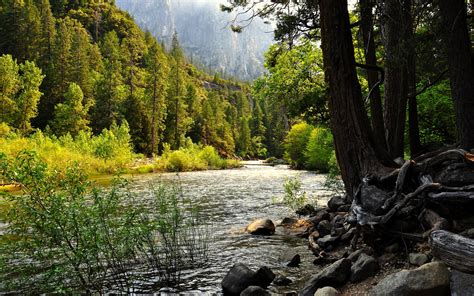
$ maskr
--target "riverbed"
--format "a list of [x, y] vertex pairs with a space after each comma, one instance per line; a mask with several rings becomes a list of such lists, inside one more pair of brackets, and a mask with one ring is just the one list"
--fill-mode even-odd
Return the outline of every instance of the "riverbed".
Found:
[[[186, 272], [182, 276], [182, 285], [176, 290], [162, 289], [161, 292], [179, 292], [190, 295], [205, 294], [221, 294], [220, 283], [229, 269], [236, 263], [243, 263], [254, 269], [264, 266], [271, 268], [275, 274], [289, 277], [293, 282], [290, 286], [282, 287], [270, 286], [269, 290], [276, 295], [299, 290], [310, 276], [320, 269], [311, 262], [314, 258], [307, 246], [307, 240], [283, 235], [278, 226], [275, 236], [252, 236], [245, 233], [245, 227], [253, 220], [259, 218], [269, 218], [277, 224], [284, 218], [295, 215], [288, 207], [276, 201], [283, 196], [285, 179], [297, 176], [301, 180], [302, 188], [314, 203], [325, 204], [331, 193], [323, 188], [324, 176], [310, 172], [292, 170], [285, 166], [269, 166], [259, 162], [244, 162], [243, 168], [228, 170], [208, 171], [139, 176], [133, 183], [133, 191], [146, 198], [150, 182], [160, 179], [164, 182], [179, 181], [183, 189], [184, 196], [200, 207], [212, 227], [214, 236], [210, 248], [208, 263], [205, 267]], [[302, 262], [300, 267], [285, 267], [279, 257], [290, 250], [295, 251], [301, 256]]]

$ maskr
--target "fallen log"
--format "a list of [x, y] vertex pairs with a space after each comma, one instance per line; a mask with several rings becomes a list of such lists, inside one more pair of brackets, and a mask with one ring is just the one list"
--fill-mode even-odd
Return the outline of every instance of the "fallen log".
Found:
[[467, 273], [474, 274], [474, 240], [443, 230], [436, 230], [431, 233], [429, 241], [433, 254], [449, 266], [457, 270]]

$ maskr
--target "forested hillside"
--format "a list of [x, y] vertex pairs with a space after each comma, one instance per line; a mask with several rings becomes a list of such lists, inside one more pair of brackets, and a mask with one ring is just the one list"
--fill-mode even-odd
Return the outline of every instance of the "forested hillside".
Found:
[[119, 125], [127, 123], [135, 151], [149, 155], [162, 153], [165, 148], [174, 150], [184, 146], [189, 141], [215, 147], [222, 156], [258, 157], [267, 155], [265, 147], [263, 105], [252, 98], [249, 88], [245, 85], [212, 77], [193, 66], [184, 54], [175, 35], [172, 41], [172, 47], [167, 51], [149, 32], [143, 32], [129, 15], [115, 6], [114, 1], [2, 0], [0, 8], [0, 64], [1, 72], [0, 98], [1, 110], [0, 119], [2, 133], [14, 132], [25, 137], [40, 129], [47, 135], [59, 137], [69, 135], [73, 138], [81, 134], [98, 134], [115, 124]]

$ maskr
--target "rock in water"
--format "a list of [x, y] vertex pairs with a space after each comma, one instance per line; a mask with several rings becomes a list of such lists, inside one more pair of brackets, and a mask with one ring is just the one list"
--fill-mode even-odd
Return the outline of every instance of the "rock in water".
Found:
[[238, 295], [244, 290], [248, 287], [254, 284], [255, 278], [256, 273], [249, 268], [243, 264], [237, 263], [232, 267], [224, 278], [221, 285], [225, 293], [232, 295]]
[[267, 219], [258, 219], [247, 226], [246, 231], [251, 234], [254, 235], [271, 235], [275, 233], [275, 226], [274, 224], [271, 220]]
[[282, 263], [289, 267], [298, 267], [301, 262], [301, 258], [300, 255], [293, 251], [289, 250], [288, 250], [281, 256], [280, 261], [281, 259]]
[[259, 269], [256, 273], [255, 278], [255, 285], [259, 286], [263, 288], [267, 288], [272, 282], [275, 278], [275, 274], [267, 267], [265, 266]]
[[361, 253], [358, 258], [351, 268], [351, 274], [350, 278], [351, 282], [359, 282], [364, 280], [374, 275], [378, 272], [379, 268], [379, 264], [376, 259], [371, 256]]
[[405, 295], [428, 296], [444, 296], [450, 295], [450, 272], [446, 266], [440, 262], [432, 262], [413, 270], [403, 270], [386, 277], [381, 281], [370, 291], [369, 295], [374, 296], [401, 296]]
[[340, 294], [335, 288], [331, 287], [326, 287], [318, 289], [314, 295], [315, 296], [336, 296]]
[[317, 289], [322, 287], [329, 286], [340, 286], [346, 283], [350, 275], [351, 263], [349, 259], [344, 258], [337, 261], [326, 268], [314, 276], [299, 293], [300, 296], [313, 296]]
[[258, 286], [250, 286], [241, 292], [240, 296], [271, 296], [271, 294], [267, 291], [264, 289]]

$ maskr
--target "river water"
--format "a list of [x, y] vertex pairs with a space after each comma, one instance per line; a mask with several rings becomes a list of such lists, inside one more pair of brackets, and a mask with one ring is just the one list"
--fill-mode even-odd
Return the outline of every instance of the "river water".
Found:
[[[293, 291], [298, 291], [310, 276], [320, 269], [311, 262], [314, 258], [307, 246], [307, 240], [285, 235], [277, 228], [276, 234], [271, 236], [252, 236], [245, 233], [245, 227], [253, 220], [259, 218], [269, 218], [277, 225], [284, 217], [295, 216], [284, 204], [279, 204], [274, 201], [284, 195], [284, 185], [286, 178], [299, 176], [303, 188], [313, 201], [321, 205], [325, 204], [330, 193], [323, 188], [324, 176], [310, 172], [290, 170], [287, 166], [268, 166], [258, 162], [244, 162], [244, 166], [239, 169], [168, 174], [140, 176], [134, 181], [134, 192], [148, 194], [149, 183], [157, 179], [164, 181], [178, 180], [182, 186], [184, 196], [200, 207], [212, 226], [214, 237], [210, 246], [209, 259], [206, 267], [196, 269], [182, 275], [183, 284], [178, 288], [179, 292], [189, 295], [210, 294], [221, 294], [221, 288], [220, 283], [229, 269], [236, 263], [243, 263], [255, 270], [262, 266], [269, 266], [276, 275], [283, 275], [294, 281], [290, 286], [284, 287], [269, 286], [269, 290], [275, 294], [283, 294]], [[298, 252], [303, 260], [299, 267], [295, 268], [286, 267], [279, 258], [290, 250]]]

